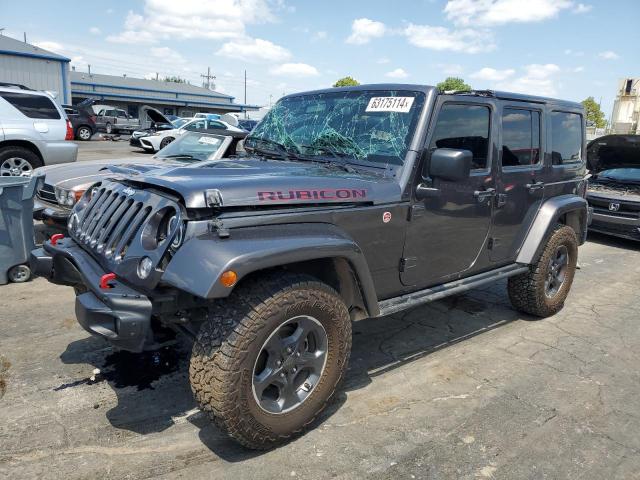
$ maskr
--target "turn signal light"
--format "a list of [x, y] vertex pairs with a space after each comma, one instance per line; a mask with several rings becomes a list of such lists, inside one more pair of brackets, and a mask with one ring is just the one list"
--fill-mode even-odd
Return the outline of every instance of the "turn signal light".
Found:
[[61, 241], [64, 237], [64, 234], [58, 233], [59, 234], [54, 234], [50, 237], [50, 241], [51, 245], [55, 246], [60, 239]]
[[220, 279], [220, 283], [224, 286], [228, 288], [232, 287], [237, 281], [237, 273], [233, 271], [229, 270], [230, 271], [226, 271], [221, 275]]
[[109, 289], [113, 287], [107, 283], [116, 279], [116, 274], [114, 273], [108, 273], [103, 275], [102, 275], [100, 279], [99, 284], [100, 289]]
[[73, 140], [74, 138], [74, 134], [71, 122], [68, 120], [67, 119], [66, 126], [66, 133], [65, 140], [68, 141]]

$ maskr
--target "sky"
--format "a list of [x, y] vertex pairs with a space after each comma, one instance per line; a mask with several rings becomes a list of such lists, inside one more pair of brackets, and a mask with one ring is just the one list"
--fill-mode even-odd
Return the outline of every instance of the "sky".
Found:
[[400, 82], [434, 85], [448, 76], [459, 76], [475, 88], [513, 91], [579, 101], [593, 95], [609, 118], [619, 78], [640, 76], [640, 0], [341, 0], [306, 1], [282, 0], [149, 0], [96, 2], [27, 0], [0, 0], [0, 28], [4, 28], [3, 34], [22, 39], [25, 31], [29, 42], [71, 58], [76, 70], [98, 73], [151, 78], [178, 75], [199, 86], [209, 66], [215, 78], [215, 89], [244, 102], [244, 70], [247, 74], [247, 104], [268, 105], [287, 93], [328, 87], [338, 79], [349, 74], [362, 83]]

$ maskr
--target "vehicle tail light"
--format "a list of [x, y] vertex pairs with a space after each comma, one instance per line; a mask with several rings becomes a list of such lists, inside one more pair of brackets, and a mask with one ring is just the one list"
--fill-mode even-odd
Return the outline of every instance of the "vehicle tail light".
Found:
[[93, 123], [95, 123], [97, 118], [95, 115], [90, 115], [89, 118]]
[[66, 126], [66, 133], [65, 140], [73, 140], [74, 138], [72, 125], [70, 121], [68, 120], [67, 119]]

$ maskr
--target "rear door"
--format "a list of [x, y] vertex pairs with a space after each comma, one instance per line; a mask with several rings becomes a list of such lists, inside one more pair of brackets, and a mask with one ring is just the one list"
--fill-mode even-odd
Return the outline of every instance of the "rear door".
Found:
[[514, 260], [530, 226], [543, 200], [545, 175], [544, 158], [545, 133], [543, 128], [545, 115], [543, 105], [519, 102], [500, 102], [499, 107], [500, 134], [498, 138], [498, 165], [494, 219], [490, 242], [490, 259], [495, 262]]
[[66, 116], [61, 109], [49, 96], [32, 92], [28, 93], [19, 91], [1, 91], [0, 95], [7, 103], [9, 107], [3, 113], [4, 120], [6, 128], [24, 128], [33, 129], [41, 136], [44, 141], [57, 141], [64, 140], [66, 135]]

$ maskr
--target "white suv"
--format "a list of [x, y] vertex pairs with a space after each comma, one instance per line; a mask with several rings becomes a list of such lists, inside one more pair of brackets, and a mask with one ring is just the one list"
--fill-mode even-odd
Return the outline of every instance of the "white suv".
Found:
[[73, 141], [73, 129], [62, 107], [56, 104], [48, 93], [32, 90], [21, 85], [0, 83], [0, 176], [30, 176], [35, 168], [42, 166], [76, 161], [78, 147]]

